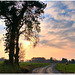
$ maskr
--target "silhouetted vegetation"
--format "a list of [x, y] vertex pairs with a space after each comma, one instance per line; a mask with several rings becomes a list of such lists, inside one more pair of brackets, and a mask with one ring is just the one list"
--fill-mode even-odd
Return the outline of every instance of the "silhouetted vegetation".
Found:
[[9, 60], [6, 60], [5, 58], [4, 64], [9, 64]]
[[65, 58], [62, 58], [62, 61], [60, 62], [65, 63], [69, 61]]
[[51, 59], [46, 59], [43, 57], [34, 57], [30, 60], [28, 61], [31, 62], [37, 62], [42, 63], [40, 62], [47, 63], [66, 63], [64, 64], [68, 63], [66, 64], [71, 63], [75, 63], [75, 59], [68, 60], [67, 58], [62, 58], [62, 60], [58, 60], [52, 57], [49, 58]]
[[[41, 16], [42, 13], [44, 13], [44, 10], [46, 6], [46, 4], [42, 2], [36, 1], [0, 1], [0, 17], [2, 20], [3, 18], [6, 26], [5, 30], [6, 28], [7, 33], [5, 35], [5, 44], [6, 50], [5, 48], [6, 53], [9, 53], [9, 61], [12, 65], [14, 62], [18, 65], [19, 65], [19, 39], [20, 35], [24, 33], [25, 39], [29, 40], [29, 41], [31, 40], [30, 37], [38, 38], [35, 34], [34, 32], [36, 31], [38, 33], [40, 32], [40, 28], [39, 23], [40, 25], [39, 19], [43, 19]], [[34, 44], [35, 47], [38, 41], [37, 39]]]

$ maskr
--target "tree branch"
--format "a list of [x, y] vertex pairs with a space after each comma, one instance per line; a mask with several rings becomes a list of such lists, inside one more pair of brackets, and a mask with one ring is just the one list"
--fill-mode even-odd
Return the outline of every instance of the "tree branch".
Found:
[[24, 30], [20, 32], [19, 35], [23, 34], [25, 31], [26, 30]]
[[4, 14], [5, 17], [12, 23], [8, 16]]
[[20, 27], [19, 25], [19, 31], [20, 29], [24, 24], [23, 22]]
[[26, 3], [23, 7], [19, 16], [18, 17], [18, 23], [20, 21], [23, 16], [25, 11], [26, 11], [27, 7], [27, 0]]

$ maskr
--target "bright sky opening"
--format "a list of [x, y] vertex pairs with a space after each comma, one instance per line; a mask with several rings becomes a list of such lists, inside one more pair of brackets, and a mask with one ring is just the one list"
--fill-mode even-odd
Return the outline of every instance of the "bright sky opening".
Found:
[[[40, 25], [41, 29], [41, 32], [39, 34], [39, 38], [40, 40], [35, 48], [31, 47], [33, 46], [33, 43], [29, 41], [25, 41], [21, 36], [20, 42], [22, 42], [24, 47], [26, 50], [25, 60], [26, 59], [31, 59], [33, 57], [45, 57], [46, 59], [50, 59], [48, 58], [53, 57], [60, 60], [60, 59], [65, 58], [70, 59], [74, 59], [75, 57], [75, 1], [48, 1], [44, 3], [47, 3], [47, 6], [44, 12], [44, 15], [45, 19], [44, 17], [43, 22], [42, 20]], [[4, 46], [3, 46], [4, 44], [2, 40], [4, 39], [2, 39], [4, 32], [5, 34], [4, 26], [5, 28], [5, 25], [3, 21], [3, 20], [0, 19], [0, 54], [1, 52], [0, 57], [3, 57], [8, 58], [8, 56], [9, 55], [5, 54], [4, 50]]]

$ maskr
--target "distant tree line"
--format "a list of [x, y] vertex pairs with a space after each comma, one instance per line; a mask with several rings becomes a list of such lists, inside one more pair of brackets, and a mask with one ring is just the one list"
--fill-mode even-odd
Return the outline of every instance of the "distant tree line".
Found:
[[67, 63], [65, 62], [70, 63], [75, 63], [75, 59], [68, 60], [67, 58], [62, 58], [62, 60], [59, 60], [53, 59], [51, 56], [50, 61], [50, 62], [55, 63], [55, 62], [62, 63]]
[[39, 62], [50, 63], [75, 63], [75, 59], [68, 60], [67, 58], [62, 58], [62, 60], [56, 60], [55, 58], [51, 57], [49, 57], [51, 58], [46, 60], [44, 57], [35, 57], [30, 60], [28, 61], [31, 62], [37, 62], [41, 63]]

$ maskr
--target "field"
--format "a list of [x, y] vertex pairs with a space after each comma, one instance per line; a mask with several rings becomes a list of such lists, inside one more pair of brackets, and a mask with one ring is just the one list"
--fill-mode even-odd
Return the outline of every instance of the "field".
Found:
[[19, 69], [17, 65], [13, 65], [13, 66], [9, 64], [4, 64], [4, 62], [0, 62], [0, 73], [12, 73], [21, 72], [20, 67]]
[[40, 67], [43, 67], [47, 65], [50, 65], [50, 63], [36, 63], [26, 62], [22, 62], [24, 63], [20, 63], [20, 67], [24, 68], [29, 70], [29, 73], [31, 73], [33, 69]]
[[66, 64], [61, 63], [56, 65], [56, 69], [63, 73], [75, 73], [75, 64], [70, 64], [66, 65]]
[[4, 64], [4, 62], [0, 62], [0, 73], [23, 73], [22, 70], [23, 69], [24, 71], [24, 69], [28, 70], [28, 73], [31, 73], [34, 68], [42, 67], [48, 65], [50, 65], [50, 63], [34, 63], [26, 62], [20, 63], [20, 68], [16, 65], [14, 64], [13, 66], [8, 64]]

